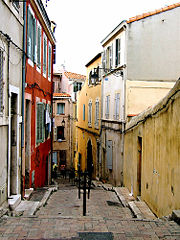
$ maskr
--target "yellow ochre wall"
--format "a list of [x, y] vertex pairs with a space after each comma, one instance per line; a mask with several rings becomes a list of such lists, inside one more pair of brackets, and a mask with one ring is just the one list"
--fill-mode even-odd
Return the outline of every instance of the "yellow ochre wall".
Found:
[[138, 160], [138, 137], [142, 137], [142, 151], [141, 184], [141, 199], [146, 202], [154, 213], [159, 217], [168, 215], [175, 209], [180, 209], [180, 138], [180, 80], [178, 80], [174, 87], [163, 100], [151, 109], [147, 110], [131, 120], [126, 127], [125, 141], [124, 170], [124, 183], [136, 198], [138, 194], [137, 172]]
[[[101, 119], [99, 119], [99, 125], [98, 130], [95, 126], [95, 104], [97, 97], [99, 100], [99, 117], [100, 118], [101, 118], [101, 84], [100, 82], [95, 85], [88, 85], [88, 81], [89, 73], [93, 68], [95, 68], [101, 64], [101, 57], [97, 59], [87, 67], [87, 77], [84, 85], [81, 90], [78, 94], [77, 103], [77, 113], [78, 119], [76, 127], [77, 127], [77, 147], [78, 145], [75, 161], [76, 170], [77, 169], [78, 157], [78, 153], [81, 153], [82, 156], [81, 161], [81, 167], [83, 171], [84, 171], [87, 166], [87, 145], [89, 140], [91, 141], [92, 147], [93, 162], [94, 168], [94, 172], [93, 176], [97, 175], [96, 174], [97, 168], [97, 139], [99, 139], [100, 131], [100, 120]], [[90, 98], [92, 101], [92, 125], [90, 128], [88, 125], [88, 105]], [[85, 104], [85, 122], [83, 119], [83, 104]]]

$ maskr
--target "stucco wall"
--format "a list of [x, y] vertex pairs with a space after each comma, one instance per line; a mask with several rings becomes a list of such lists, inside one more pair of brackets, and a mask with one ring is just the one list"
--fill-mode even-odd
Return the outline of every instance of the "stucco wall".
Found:
[[127, 54], [127, 79], [132, 80], [152, 80], [157, 81], [161, 80], [174, 81], [179, 78], [180, 52], [180, 20], [179, 22], [180, 6], [171, 10], [160, 13], [128, 24]]
[[137, 179], [138, 163], [138, 137], [142, 137], [141, 180], [141, 197], [149, 206], [155, 214], [159, 217], [170, 214], [173, 209], [180, 209], [180, 193], [179, 189], [180, 175], [180, 123], [179, 119], [180, 103], [180, 81], [179, 79], [174, 87], [165, 98], [151, 109], [142, 113], [137, 117], [133, 118], [126, 126], [125, 143], [124, 170], [124, 183], [134, 195], [136, 197], [138, 193], [138, 183]]
[[172, 82], [168, 82], [144, 81], [131, 81], [127, 80], [126, 83], [126, 115], [135, 115], [156, 104], [165, 96], [174, 85], [176, 83]]

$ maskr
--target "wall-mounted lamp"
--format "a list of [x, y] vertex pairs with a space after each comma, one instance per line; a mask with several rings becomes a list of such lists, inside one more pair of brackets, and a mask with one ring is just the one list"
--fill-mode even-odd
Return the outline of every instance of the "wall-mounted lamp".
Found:
[[62, 127], [65, 127], [65, 121], [63, 117], [62, 123], [61, 121]]

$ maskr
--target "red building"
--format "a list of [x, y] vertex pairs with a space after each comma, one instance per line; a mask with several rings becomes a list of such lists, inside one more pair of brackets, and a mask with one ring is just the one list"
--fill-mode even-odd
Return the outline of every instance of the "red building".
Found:
[[55, 40], [53, 32], [51, 28], [51, 24], [41, 0], [26, 0], [25, 28], [26, 58], [25, 85], [24, 98], [24, 139], [23, 162], [22, 168], [23, 184], [23, 189], [33, 187], [40, 187], [50, 182], [51, 174], [51, 114], [52, 84], [53, 62], [54, 57], [53, 55], [55, 47]]

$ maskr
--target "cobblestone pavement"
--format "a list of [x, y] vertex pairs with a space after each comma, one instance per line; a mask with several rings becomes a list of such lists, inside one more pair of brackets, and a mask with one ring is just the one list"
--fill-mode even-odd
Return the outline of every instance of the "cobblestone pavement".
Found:
[[87, 199], [87, 215], [83, 216], [82, 196], [79, 201], [77, 188], [69, 184], [67, 180], [59, 181], [59, 190], [52, 194], [45, 207], [41, 207], [34, 217], [4, 217], [0, 219], [0, 239], [6, 240], [4, 239], [12, 240], [16, 239], [20, 240], [24, 239], [41, 239], [45, 240], [50, 239], [59, 240], [63, 240], [67, 239], [72, 240], [124, 240], [137, 239], [135, 240], [152, 239], [180, 239], [180, 226], [173, 221], [153, 220], [139, 220], [134, 218], [129, 208], [124, 208], [119, 202], [114, 192], [102, 190], [102, 189], [91, 189], [90, 199]]

